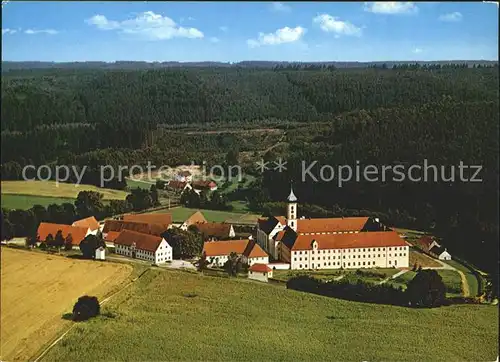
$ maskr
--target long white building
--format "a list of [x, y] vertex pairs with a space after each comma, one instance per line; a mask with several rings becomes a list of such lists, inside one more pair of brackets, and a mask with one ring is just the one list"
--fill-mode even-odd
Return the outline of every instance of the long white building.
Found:
[[287, 217], [281, 216], [258, 220], [257, 241], [276, 260], [282, 261], [290, 264], [290, 269], [320, 269], [392, 267], [409, 267], [409, 246], [398, 234], [382, 225], [377, 218], [365, 217], [331, 218], [324, 218], [306, 219], [297, 217], [297, 199], [292, 190], [287, 200]]
[[159, 264], [164, 263], [173, 259], [173, 252], [172, 247], [168, 244], [166, 240], [160, 237], [128, 230], [123, 230], [114, 241], [115, 251], [117, 254], [152, 262], [150, 263]]

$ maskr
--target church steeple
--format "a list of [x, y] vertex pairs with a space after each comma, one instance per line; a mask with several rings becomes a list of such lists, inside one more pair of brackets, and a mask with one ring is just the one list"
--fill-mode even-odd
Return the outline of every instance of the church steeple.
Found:
[[293, 188], [291, 186], [291, 190], [289, 195], [287, 199], [290, 202], [297, 202], [297, 199], [293, 192]]
[[289, 195], [287, 198], [288, 203], [287, 206], [287, 225], [295, 231], [297, 231], [297, 198], [293, 192], [293, 188], [291, 186], [291, 190]]

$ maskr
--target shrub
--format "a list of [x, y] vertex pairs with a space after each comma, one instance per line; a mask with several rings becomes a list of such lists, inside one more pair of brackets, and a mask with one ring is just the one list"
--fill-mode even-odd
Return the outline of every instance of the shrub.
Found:
[[436, 270], [428, 269], [423, 270], [419, 270], [416, 275], [408, 284], [406, 291], [407, 299], [411, 306], [418, 307], [426, 307], [430, 308], [434, 307], [438, 307], [445, 304], [446, 298], [446, 287], [441, 277]]
[[100, 305], [97, 297], [93, 296], [81, 296], [75, 304], [73, 308], [73, 321], [84, 321], [96, 316], [100, 314]]

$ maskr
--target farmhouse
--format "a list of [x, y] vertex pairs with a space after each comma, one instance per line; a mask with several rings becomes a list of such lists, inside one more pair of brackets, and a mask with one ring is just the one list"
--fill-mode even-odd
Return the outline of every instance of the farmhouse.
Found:
[[99, 231], [100, 225], [98, 221], [96, 220], [94, 216], [91, 216], [86, 218], [78, 220], [72, 223], [72, 226], [87, 228], [89, 228], [91, 232], [90, 233], [94, 235]]
[[192, 182], [191, 185], [195, 190], [205, 190], [214, 191], [217, 189], [217, 185], [214, 181], [208, 180], [198, 180]]
[[162, 237], [137, 232], [129, 230], [123, 230], [115, 240], [114, 242], [115, 246], [115, 252], [118, 254], [133, 258], [149, 261], [155, 264], [160, 264], [172, 260], [172, 248]]
[[207, 221], [203, 214], [199, 211], [197, 211], [194, 213], [180, 225], [180, 229], [184, 230], [185, 232], [189, 227], [189, 226], [197, 224], [206, 223]]
[[441, 245], [431, 236], [426, 235], [426, 236], [421, 237], [417, 242], [417, 244], [422, 250], [426, 252], [430, 252], [431, 249], [435, 247], [441, 247]]
[[183, 181], [172, 180], [168, 182], [167, 186], [170, 190], [180, 192], [182, 192], [186, 187], [188, 185], [187, 182]]
[[190, 171], [186, 170], [182, 171], [181, 171], [175, 176], [175, 180], [182, 182], [191, 182], [192, 180], [192, 175]]
[[234, 229], [232, 225], [227, 223], [207, 222], [203, 223], [199, 223], [193, 224], [199, 231], [202, 234], [203, 240], [225, 240], [230, 239], [235, 237], [235, 233]]
[[272, 278], [273, 272], [271, 268], [267, 265], [266, 264], [256, 263], [251, 266], [248, 271], [248, 278], [264, 282], [268, 282], [268, 278]]
[[440, 260], [450, 260], [452, 259], [450, 254], [448, 253], [446, 248], [439, 246], [433, 246], [429, 251], [429, 252]]
[[154, 235], [159, 236], [164, 233], [167, 229], [164, 225], [154, 224], [142, 222], [126, 221], [122, 220], [106, 220], [102, 233], [103, 233], [103, 240], [109, 240], [108, 233], [111, 232], [120, 232], [123, 230], [128, 230], [135, 231], [141, 233]]
[[233, 240], [229, 241], [209, 241], [204, 243], [203, 253], [212, 266], [223, 266], [228, 259], [229, 255], [233, 252], [242, 257], [243, 263], [247, 263], [248, 265], [252, 265], [256, 263], [268, 263], [269, 259], [267, 253], [253, 240]]
[[46, 241], [50, 234], [53, 240], [60, 230], [65, 241], [70, 240], [74, 248], [79, 246], [80, 242], [89, 234], [91, 233], [91, 229], [87, 228], [61, 224], [48, 223], [42, 222], [39, 226], [37, 230], [37, 236], [40, 241]]

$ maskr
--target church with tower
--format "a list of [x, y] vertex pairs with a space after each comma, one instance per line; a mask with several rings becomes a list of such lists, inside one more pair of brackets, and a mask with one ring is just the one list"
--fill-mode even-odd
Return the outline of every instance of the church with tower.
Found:
[[391, 230], [380, 223], [379, 219], [370, 217], [312, 218], [298, 217], [298, 200], [291, 188], [287, 201], [286, 217], [282, 216], [274, 216], [258, 220], [256, 240], [259, 245], [267, 251], [272, 259], [290, 264], [290, 269], [320, 269], [409, 267], [409, 246], [396, 232]]

